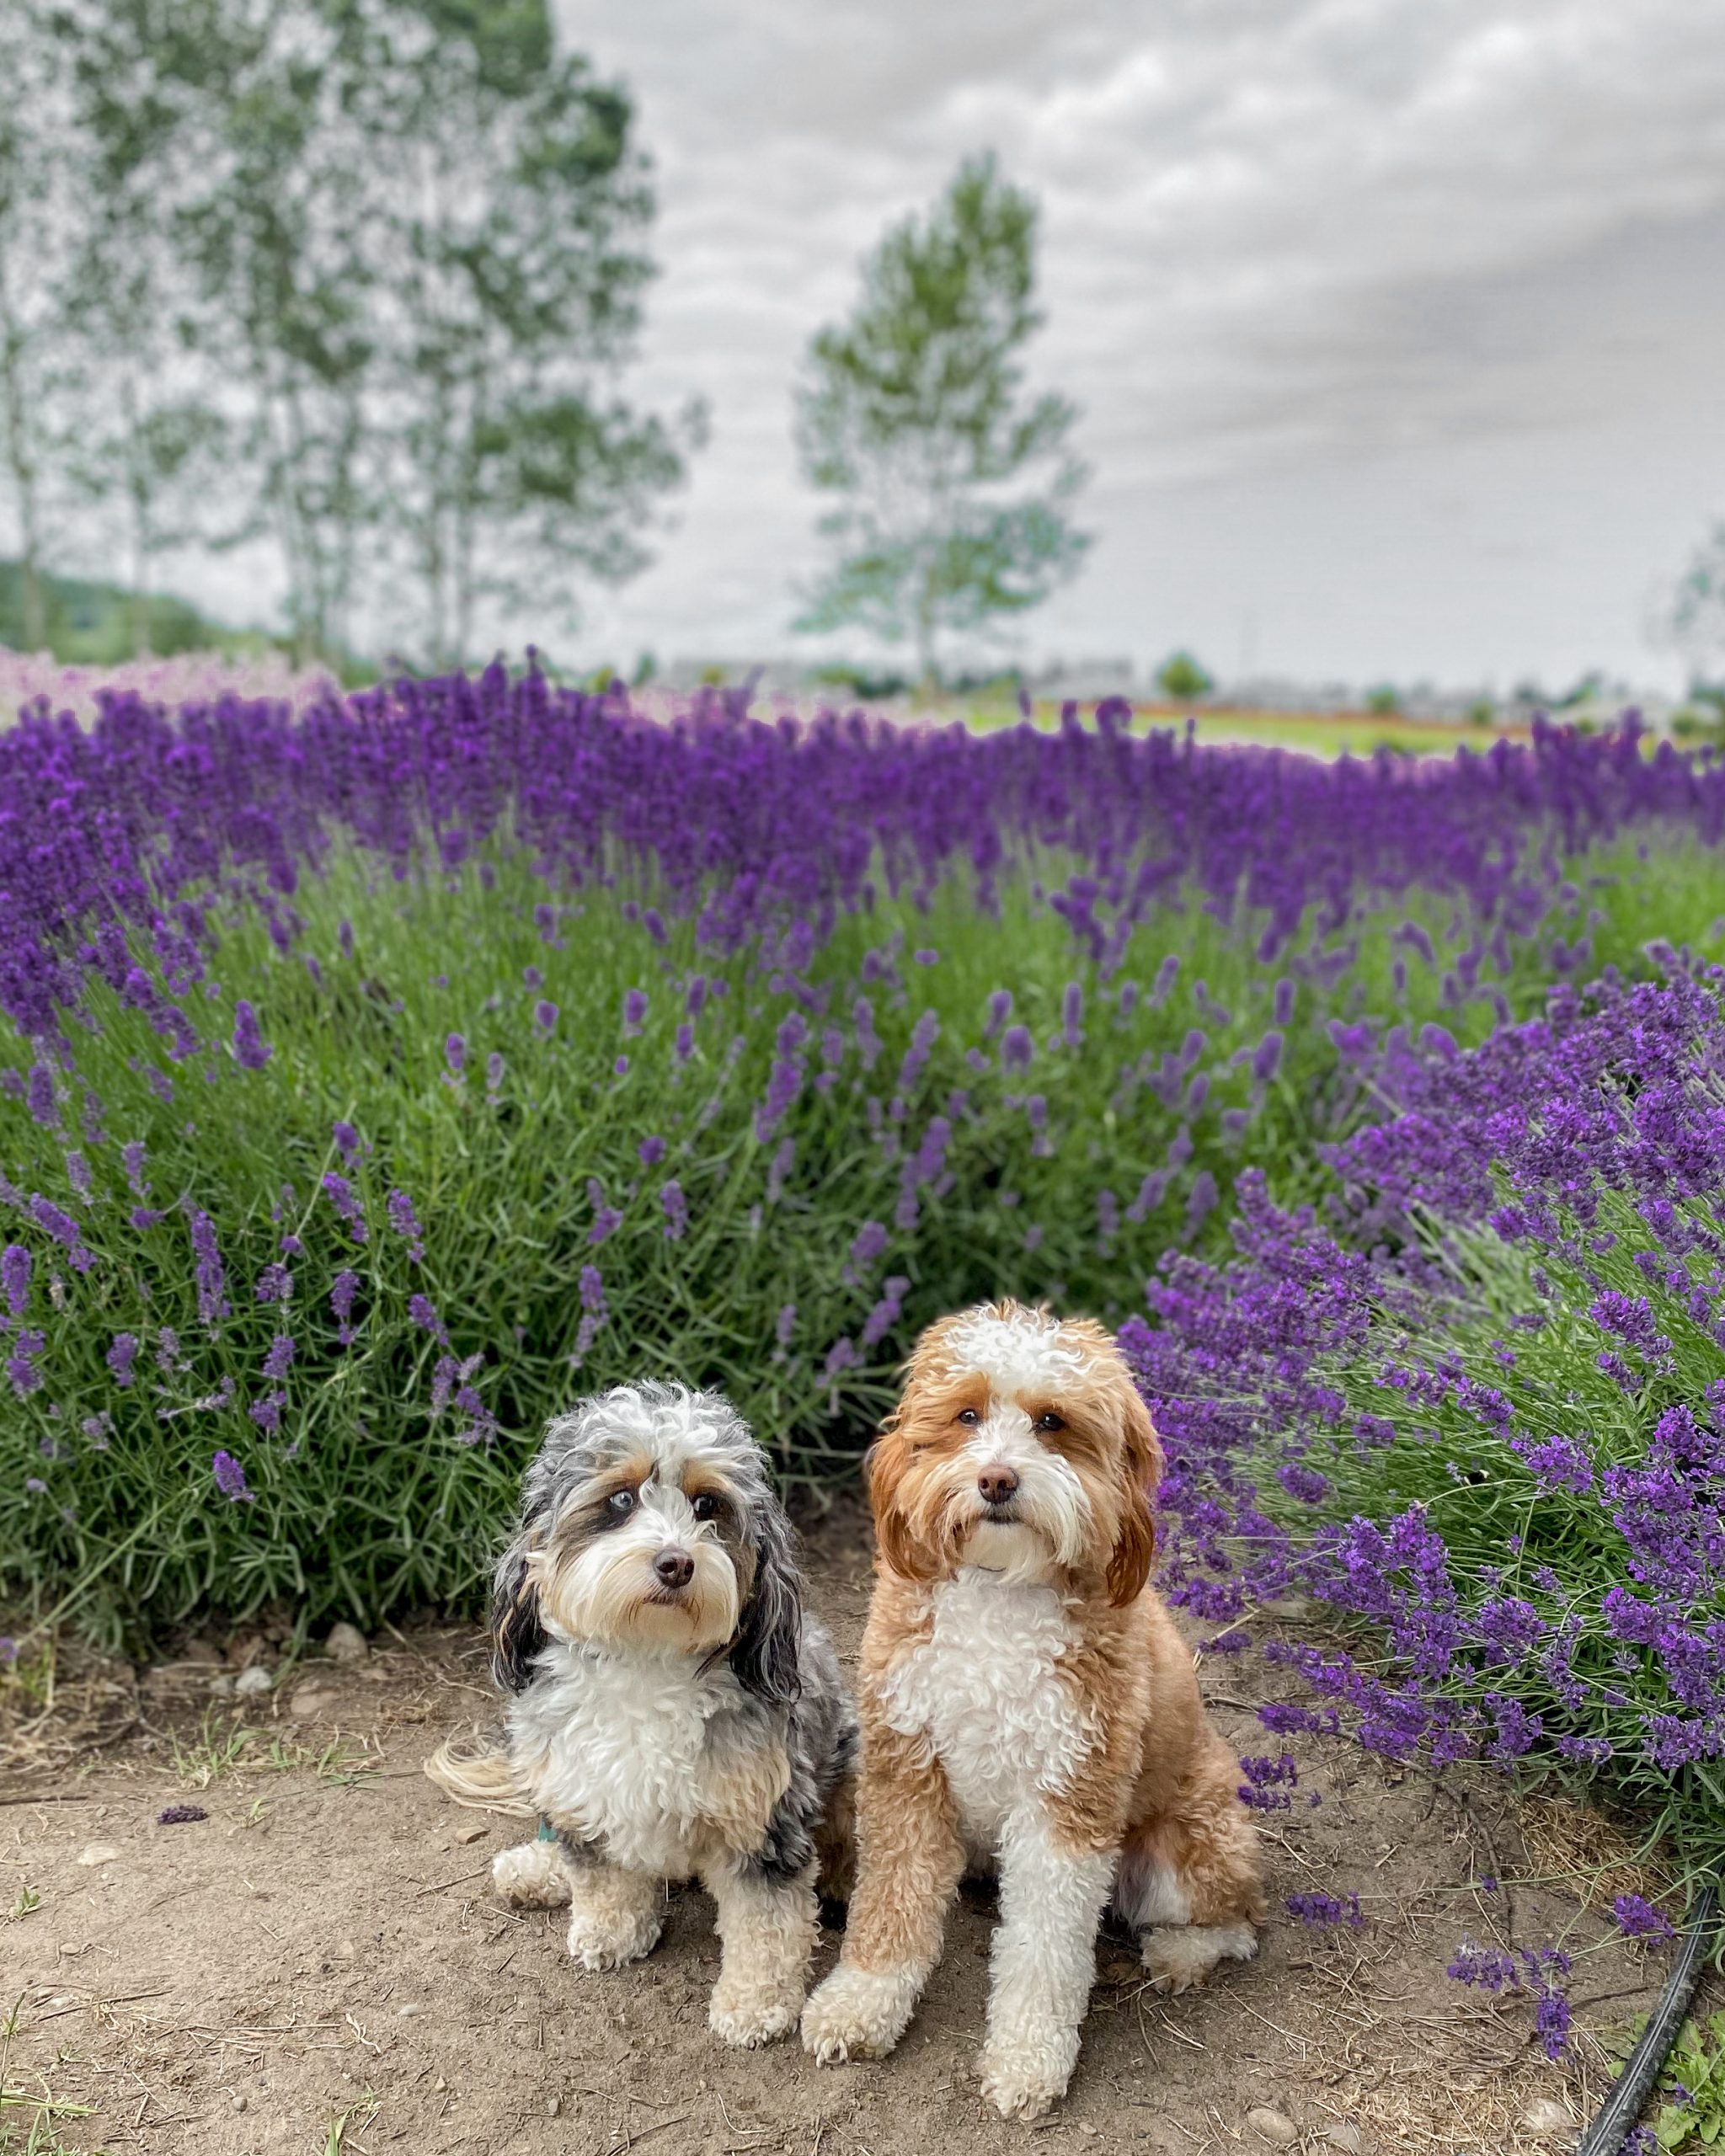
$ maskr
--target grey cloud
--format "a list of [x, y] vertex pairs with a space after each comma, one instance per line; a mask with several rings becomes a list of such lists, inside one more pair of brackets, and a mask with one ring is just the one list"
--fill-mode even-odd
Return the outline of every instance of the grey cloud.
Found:
[[1033, 648], [1121, 649], [1151, 660], [1178, 638], [1204, 640], [1226, 665], [1249, 616], [1259, 660], [1328, 674], [1572, 672], [1594, 661], [1648, 673], [1642, 631], [1647, 588], [1725, 499], [1720, 362], [1725, 339], [1725, 45], [1714, 10], [1689, 0], [1282, 0], [1007, 5], [997, 0], [638, 0], [628, 9], [563, 0], [567, 35], [633, 88], [659, 174], [662, 269], [637, 385], [644, 397], [711, 399], [714, 435], [645, 576], [595, 603], [585, 643], [610, 654], [781, 651], [819, 505], [798, 483], [790, 434], [792, 382], [811, 330], [849, 304], [858, 259], [888, 220], [927, 200], [965, 150], [990, 144], [1043, 199], [1047, 324], [1033, 367], [1081, 401], [1098, 542], [1087, 575], [1028, 631]]

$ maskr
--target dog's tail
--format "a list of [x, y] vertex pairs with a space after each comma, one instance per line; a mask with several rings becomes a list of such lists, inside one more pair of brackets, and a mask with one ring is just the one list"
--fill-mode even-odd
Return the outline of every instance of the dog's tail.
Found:
[[425, 1763], [425, 1772], [446, 1794], [460, 1805], [523, 1817], [535, 1817], [537, 1808], [526, 1796], [516, 1782], [508, 1753], [495, 1737], [485, 1737], [476, 1731], [449, 1738]]

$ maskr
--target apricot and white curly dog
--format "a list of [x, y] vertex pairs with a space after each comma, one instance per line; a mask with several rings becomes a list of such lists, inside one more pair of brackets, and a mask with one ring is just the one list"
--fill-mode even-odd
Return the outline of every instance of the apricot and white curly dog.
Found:
[[1184, 1990], [1226, 1958], [1250, 1958], [1263, 1914], [1257, 1833], [1237, 1799], [1238, 1764], [1203, 1710], [1192, 1657], [1148, 1581], [1155, 1540], [1150, 1499], [1162, 1460], [1151, 1420], [1110, 1335], [1097, 1324], [1002, 1301], [941, 1320], [918, 1342], [904, 1396], [868, 1461], [879, 1561], [859, 1676], [864, 1752], [858, 1794], [858, 1868], [841, 1962], [809, 1999], [801, 2025], [805, 2047], [823, 2063], [889, 2052], [902, 2035], [941, 1947], [945, 1911], [965, 1870], [998, 1869], [1000, 1910], [980, 2073], [983, 2094], [1005, 2115], [1039, 2116], [1063, 2095], [1076, 2063], [1104, 1908], [1142, 1933], [1143, 1961], [1158, 1989]]

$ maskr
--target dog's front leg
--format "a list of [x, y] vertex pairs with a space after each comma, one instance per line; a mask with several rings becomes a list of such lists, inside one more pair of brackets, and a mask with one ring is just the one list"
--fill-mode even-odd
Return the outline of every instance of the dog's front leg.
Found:
[[1080, 2028], [1093, 1980], [1096, 1933], [1114, 1874], [1115, 1853], [1075, 1849], [1065, 1842], [1039, 1806], [1028, 1806], [1008, 1820], [1000, 1848], [1000, 1923], [995, 1936], [986, 2039], [979, 2062], [983, 2095], [1005, 2116], [1038, 2116], [1064, 2095], [1078, 2053]]
[[879, 1725], [866, 1729], [864, 1764], [857, 1794], [858, 1866], [840, 1963], [810, 1996], [801, 2021], [804, 2045], [822, 2064], [889, 2053], [901, 2036], [941, 1948], [945, 1914], [963, 1870], [964, 1854], [945, 1773], [921, 1742]]
[[576, 1859], [569, 1862], [571, 1921], [568, 1935], [568, 1953], [583, 1969], [594, 1972], [618, 1967], [647, 1955], [657, 1942], [662, 1928], [663, 1881], [655, 1872], [628, 1870], [594, 1859]]
[[813, 1865], [787, 1878], [741, 1860], [729, 1860], [706, 1873], [706, 1882], [717, 1906], [717, 1925], [722, 1944], [722, 1968], [709, 2003], [709, 2025], [725, 2042], [740, 2047], [755, 2047], [782, 2036], [795, 2025], [806, 1994], [809, 1967], [819, 1933], [819, 1908]]

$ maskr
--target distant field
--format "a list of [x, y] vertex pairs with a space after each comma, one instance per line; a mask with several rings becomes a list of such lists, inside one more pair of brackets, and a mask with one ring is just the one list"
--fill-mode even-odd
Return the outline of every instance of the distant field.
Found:
[[[1134, 732], [1183, 728], [1191, 717], [1199, 741], [1217, 745], [1232, 742], [1278, 746], [1326, 757], [1350, 754], [1366, 756], [1384, 747], [1412, 754], [1450, 755], [1461, 743], [1482, 748], [1498, 738], [1525, 740], [1530, 737], [1526, 726], [1478, 727], [1464, 723], [1430, 722], [1344, 711], [1294, 713], [1249, 707], [1206, 709], [1190, 714], [1182, 707], [1134, 702]], [[1017, 703], [1004, 701], [975, 704], [966, 716], [975, 730], [988, 731], [1022, 722]], [[1033, 706], [1033, 723], [1052, 729], [1060, 724], [1060, 704], [1047, 699]], [[1087, 719], [1095, 706], [1081, 707]]]

